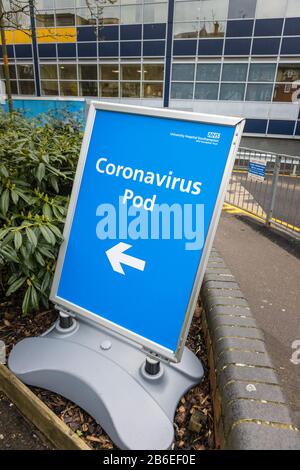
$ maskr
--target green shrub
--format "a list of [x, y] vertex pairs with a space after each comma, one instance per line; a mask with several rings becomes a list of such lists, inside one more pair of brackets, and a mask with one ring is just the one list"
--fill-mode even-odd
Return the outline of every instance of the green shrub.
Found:
[[51, 118], [41, 121], [27, 119], [16, 113], [11, 116], [0, 112], [0, 271], [2, 288], [4, 288], [7, 296], [19, 296], [24, 314], [38, 310], [41, 304], [47, 307], [50, 288], [63, 229], [67, 208], [81, 143], [82, 135], [77, 124], [70, 117], [61, 122]]

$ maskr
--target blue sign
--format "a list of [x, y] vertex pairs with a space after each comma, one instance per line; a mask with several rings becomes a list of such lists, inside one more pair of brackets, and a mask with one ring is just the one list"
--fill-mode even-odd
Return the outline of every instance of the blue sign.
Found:
[[199, 265], [204, 265], [204, 256], [216, 225], [226, 181], [229, 176], [234, 159], [233, 140], [238, 138], [241, 119], [221, 118], [226, 124], [199, 121], [196, 114], [100, 103], [95, 103], [90, 111], [65, 229], [65, 240], [61, 248], [51, 295], [55, 303], [86, 316], [135, 340], [153, 350], [171, 358], [178, 357], [182, 348], [180, 340], [188, 328], [187, 312], [192, 313], [200, 285]]
[[264, 181], [265, 180], [266, 172], [266, 162], [263, 162], [259, 160], [251, 160], [249, 161], [248, 170], [248, 176], [252, 179], [260, 181]]

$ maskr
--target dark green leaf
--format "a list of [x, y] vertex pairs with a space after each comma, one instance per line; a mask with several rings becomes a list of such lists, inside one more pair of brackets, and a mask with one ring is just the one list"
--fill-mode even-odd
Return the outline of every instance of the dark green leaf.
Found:
[[31, 244], [35, 247], [37, 246], [37, 238], [34, 232], [31, 228], [27, 227], [25, 229], [27, 237]]
[[22, 244], [22, 236], [20, 232], [21, 231], [16, 231], [14, 235], [14, 241], [15, 249], [18, 251]]

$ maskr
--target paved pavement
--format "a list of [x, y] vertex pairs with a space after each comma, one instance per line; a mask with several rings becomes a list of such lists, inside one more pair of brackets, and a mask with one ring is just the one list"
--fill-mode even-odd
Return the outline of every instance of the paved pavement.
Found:
[[14, 405], [0, 392], [0, 450], [47, 450], [51, 449], [51, 444], [47, 445], [43, 438], [39, 435], [34, 427], [25, 420]]
[[268, 350], [281, 379], [283, 387], [300, 424], [300, 362], [297, 366], [290, 361], [293, 353], [292, 344], [295, 340], [300, 340], [300, 243], [277, 233], [269, 230], [257, 222], [247, 217], [228, 214], [223, 212], [217, 232], [215, 242], [215, 246], [232, 272], [236, 277], [258, 323], [264, 332]]

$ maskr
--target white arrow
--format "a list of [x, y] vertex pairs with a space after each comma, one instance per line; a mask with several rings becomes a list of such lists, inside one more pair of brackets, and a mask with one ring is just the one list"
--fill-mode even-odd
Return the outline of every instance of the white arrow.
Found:
[[146, 263], [142, 260], [124, 253], [127, 250], [133, 246], [128, 244], [121, 242], [106, 251], [106, 254], [111, 265], [114, 271], [119, 273], [125, 275], [124, 271], [121, 265], [121, 263], [136, 269], [143, 271]]

